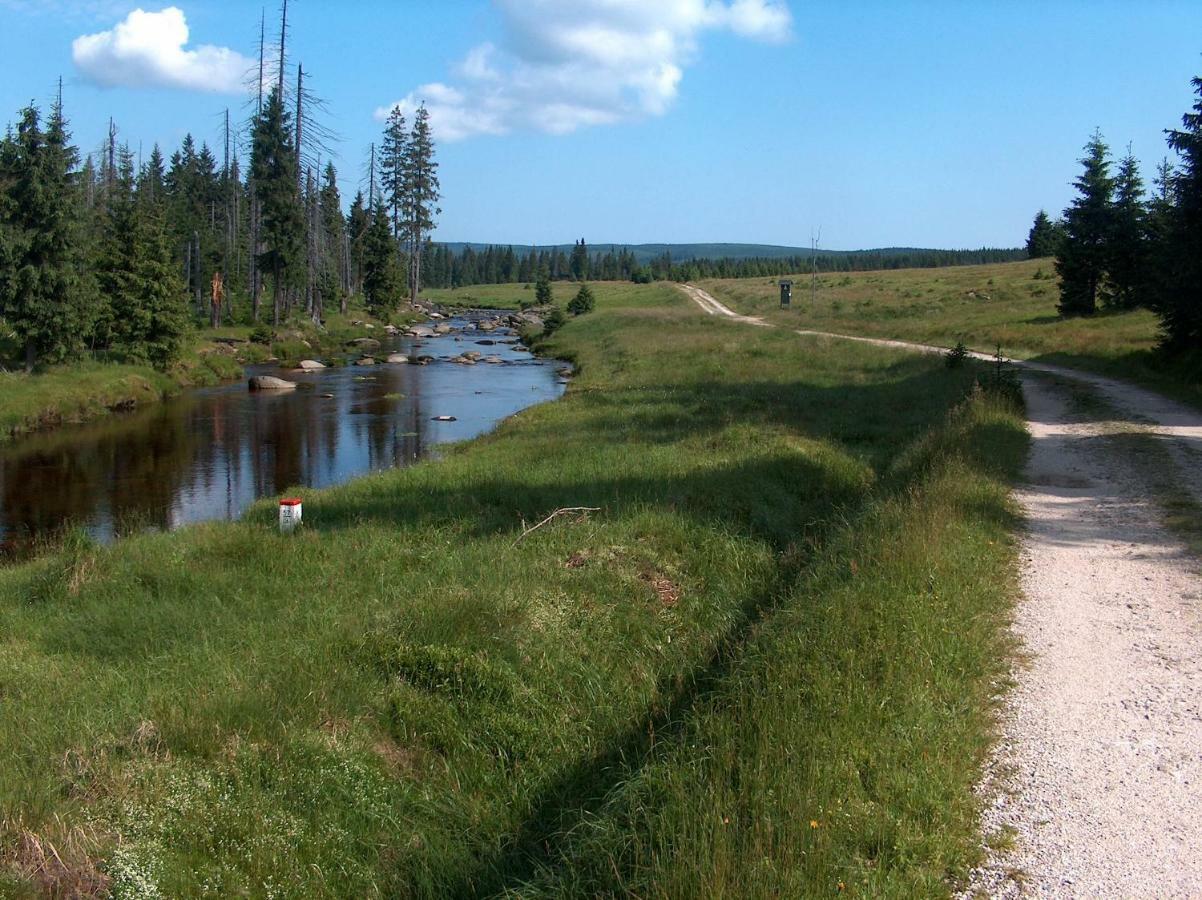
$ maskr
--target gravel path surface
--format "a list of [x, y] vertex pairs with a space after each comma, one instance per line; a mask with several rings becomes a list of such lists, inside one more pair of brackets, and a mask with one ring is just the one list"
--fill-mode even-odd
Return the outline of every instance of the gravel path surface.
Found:
[[[1165, 526], [1153, 491], [1168, 489], [1202, 500], [1202, 414], [1124, 382], [1058, 367], [1015, 361], [1023, 377], [1033, 444], [1024, 482], [1016, 494], [1029, 523], [1023, 546], [1022, 596], [1013, 627], [1026, 659], [1014, 670], [1014, 687], [1004, 697], [999, 740], [983, 788], [989, 801], [982, 827], [986, 834], [1010, 836], [1006, 852], [993, 852], [974, 875], [967, 894], [1006, 897], [1202, 897], [1202, 580], [1198, 562]], [[1142, 454], [1113, 439], [1124, 431], [1153, 436], [1166, 455]], [[811, 336], [861, 341], [928, 352], [947, 352], [941, 347], [800, 331]], [[709, 314], [742, 319], [703, 292], [691, 287], [685, 291]], [[1095, 402], [1075, 402], [1083, 394]]]

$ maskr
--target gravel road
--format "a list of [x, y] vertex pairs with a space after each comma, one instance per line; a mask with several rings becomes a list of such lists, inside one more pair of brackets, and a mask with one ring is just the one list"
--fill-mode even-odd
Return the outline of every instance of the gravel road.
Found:
[[[988, 852], [986, 864], [975, 872], [964, 896], [1019, 897], [1202, 897], [1202, 576], [1199, 562], [1166, 526], [1160, 501], [1165, 493], [1202, 500], [1202, 414], [1153, 393], [1115, 380], [1048, 365], [1014, 361], [1024, 381], [1032, 448], [1023, 483], [1015, 493], [1028, 521], [1022, 549], [1022, 595], [1012, 627], [1024, 655], [1013, 671], [1014, 686], [1003, 697], [998, 742], [982, 788], [987, 802], [982, 831], [1004, 850]], [[766, 324], [734, 313], [704, 292], [690, 286], [684, 290], [706, 313]], [[941, 347], [801, 331], [818, 338], [855, 340], [925, 352], [947, 352]], [[1150, 452], [1115, 437], [1132, 432], [1155, 444]]]

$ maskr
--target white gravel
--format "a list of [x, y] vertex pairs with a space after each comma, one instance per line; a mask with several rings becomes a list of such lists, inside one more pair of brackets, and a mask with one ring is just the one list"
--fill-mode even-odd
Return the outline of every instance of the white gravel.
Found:
[[[1163, 525], [1162, 513], [1149, 494], [1149, 482], [1166, 474], [1142, 471], [1148, 460], [1120, 452], [1107, 438], [1125, 423], [1153, 419], [1151, 431], [1167, 437], [1177, 460], [1191, 459], [1199, 415], [1158, 398], [1150, 403], [1146, 392], [1100, 378], [1088, 381], [1118, 414], [1099, 422], [1073, 409], [1067, 389], [1040, 376], [1024, 380], [1033, 444], [1023, 487], [1016, 493], [1029, 521], [1023, 548], [1022, 592], [1013, 628], [1028, 657], [1005, 700], [1000, 741], [991, 769], [991, 803], [983, 820], [986, 833], [1009, 832], [1015, 840], [1012, 852], [993, 855], [972, 881], [979, 892], [998, 897], [1202, 897], [1202, 583], [1198, 562]], [[1177, 479], [1180, 491], [1197, 487], [1197, 465]]]
[[[982, 828], [987, 835], [1008, 837], [973, 876], [966, 894], [1004, 897], [1202, 897], [1202, 580], [1198, 561], [1167, 528], [1149, 486], [1166, 482], [1202, 501], [1202, 414], [1150, 392], [1110, 379], [1043, 364], [1015, 362], [1023, 373], [1033, 445], [1023, 485], [1016, 494], [1029, 522], [1022, 549], [1022, 595], [1012, 628], [1024, 654], [1002, 703], [999, 740], [982, 789], [989, 800]], [[1168, 450], [1174, 472], [1163, 472], [1166, 459], [1122, 451], [1108, 436], [1125, 429], [1154, 434]], [[690, 287], [685, 291], [705, 312], [763, 325], [761, 320], [738, 316], [703, 291]], [[1068, 383], [1103, 400], [1109, 412], [1100, 415], [1072, 402]], [[940, 347], [799, 331], [810, 336], [856, 340], [928, 352], [946, 352]]]

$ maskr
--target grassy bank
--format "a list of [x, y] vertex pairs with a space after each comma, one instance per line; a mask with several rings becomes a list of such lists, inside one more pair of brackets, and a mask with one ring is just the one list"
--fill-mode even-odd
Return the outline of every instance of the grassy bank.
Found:
[[[534, 284], [513, 283], [515, 284], [475, 285], [457, 288], [423, 290], [421, 297], [451, 306], [496, 309], [518, 309], [522, 304], [533, 305], [535, 296]], [[554, 301], [564, 308], [579, 289], [579, 283], [556, 281], [551, 284]], [[613, 288], [619, 291], [625, 287], [625, 283], [614, 283]]]
[[1091, 318], [1062, 319], [1057, 315], [1058, 282], [1051, 259], [992, 265], [821, 275], [816, 303], [811, 303], [810, 276], [796, 275], [793, 309], [787, 313], [779, 310], [779, 289], [775, 279], [707, 280], [697, 284], [738, 312], [765, 316], [783, 325], [952, 346], [959, 340], [974, 350], [993, 352], [999, 344], [1008, 355], [1060, 364], [1136, 381], [1197, 405], [1202, 405], [1202, 358], [1168, 361], [1154, 353], [1158, 338], [1158, 319], [1149, 311], [1103, 312]]
[[[441, 462], [387, 472], [305, 498], [306, 529], [290, 538], [275, 533], [273, 507], [261, 504], [243, 521], [132, 539], [107, 549], [76, 538], [55, 556], [0, 573], [0, 854], [8, 893], [77, 888], [126, 896], [433, 896], [631, 891], [642, 894], [799, 892], [945, 890], [975, 854], [972, 787], [988, 732], [988, 694], [1004, 668], [1001, 640], [1013, 561], [1005, 487], [1026, 442], [1016, 413], [970, 391], [973, 373], [926, 358], [853, 345], [831, 346], [703, 317], [671, 286], [601, 286], [598, 312], [568, 323], [548, 349], [576, 360], [582, 371], [564, 400], [520, 413], [487, 438], [451, 450]], [[562, 507], [599, 507], [593, 516], [565, 516], [523, 538], [523, 529]]]
[[0, 405], [0, 440], [10, 439], [28, 432], [63, 424], [86, 421], [117, 409], [125, 409], [158, 401], [178, 389], [173, 379], [148, 367], [113, 365], [92, 363], [77, 366], [57, 368], [35, 376], [7, 373], [0, 375], [0, 391], [4, 395]]
[[[276, 358], [285, 366], [310, 357], [335, 362], [348, 353], [347, 344], [352, 338], [382, 335], [380, 322], [368, 329], [362, 324], [365, 315], [331, 315], [321, 331], [308, 322], [280, 327], [265, 344], [253, 342], [251, 326], [228, 326], [196, 332], [180, 360], [163, 373], [146, 366], [98, 362], [56, 367], [31, 375], [7, 372], [0, 373], [0, 442], [33, 432], [68, 424], [78, 424], [115, 412], [145, 406], [175, 395], [185, 388], [210, 386], [242, 377], [244, 365]], [[396, 317], [398, 322], [416, 320], [418, 316]]]

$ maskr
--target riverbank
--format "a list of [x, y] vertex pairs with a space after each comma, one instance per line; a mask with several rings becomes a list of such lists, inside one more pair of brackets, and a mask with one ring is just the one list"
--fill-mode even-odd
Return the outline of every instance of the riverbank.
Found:
[[[56, 367], [31, 375], [15, 372], [0, 372], [0, 442], [65, 425], [80, 424], [117, 412], [147, 407], [194, 387], [204, 387], [241, 379], [244, 366], [276, 358], [292, 363], [306, 357], [331, 359], [346, 353], [347, 341], [382, 333], [383, 325], [361, 314], [357, 317], [336, 315], [327, 320], [326, 327], [319, 330], [307, 322], [265, 331], [262, 339], [250, 326], [226, 326], [198, 331], [181, 359], [163, 373], [148, 366], [92, 361]], [[397, 317], [399, 323], [421, 320], [417, 314]]]
[[[14, 762], [0, 771], [0, 888], [10, 891], [153, 888], [168, 896], [280, 893], [321, 897], [599, 893], [680, 894], [946, 893], [979, 857], [973, 788], [989, 741], [991, 697], [1003, 672], [1015, 557], [1007, 487], [1026, 450], [1017, 410], [971, 390], [974, 374], [933, 359], [853, 345], [811, 346], [791, 335], [703, 318], [673, 286], [597, 285], [598, 311], [570, 321], [544, 348], [580, 369], [565, 399], [518, 413], [487, 437], [448, 449], [443, 459], [305, 495], [305, 528], [288, 538], [277, 534], [273, 504], [259, 504], [243, 521], [131, 538], [106, 549], [75, 537], [56, 555], [0, 573], [0, 756]], [[564, 507], [596, 509], [562, 515], [533, 532], [531, 527]]]

